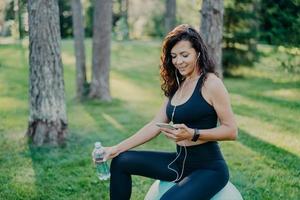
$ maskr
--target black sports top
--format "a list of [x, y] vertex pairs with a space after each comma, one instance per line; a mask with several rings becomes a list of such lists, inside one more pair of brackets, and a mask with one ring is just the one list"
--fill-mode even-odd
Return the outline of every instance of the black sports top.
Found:
[[[203, 75], [198, 79], [195, 88], [190, 98], [184, 103], [176, 106], [175, 112], [173, 118], [173, 123], [178, 124], [182, 123], [190, 128], [205, 129], [213, 128], [217, 126], [217, 115], [215, 110], [203, 97], [201, 91]], [[172, 97], [170, 97], [167, 105], [166, 112], [167, 116], [170, 121], [174, 107], [171, 103]]]

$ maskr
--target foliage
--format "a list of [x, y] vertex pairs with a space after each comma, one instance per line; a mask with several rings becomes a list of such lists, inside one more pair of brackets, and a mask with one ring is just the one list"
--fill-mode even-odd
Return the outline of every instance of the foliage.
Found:
[[154, 12], [154, 14], [152, 14], [151, 18], [146, 25], [145, 30], [145, 34], [151, 37], [155, 38], [161, 38], [163, 37], [165, 33], [164, 20], [164, 16], [163, 14], [158, 12]]
[[93, 2], [90, 2], [86, 5], [85, 10], [85, 19], [84, 17], [85, 23], [85, 36], [88, 37], [92, 37], [93, 33], [93, 15], [94, 9]]
[[[29, 30], [25, 30], [29, 27], [25, 27], [24, 13], [26, 12], [27, 6], [27, 0], [18, 0], [18, 5], [14, 5], [14, 3], [17, 1], [7, 1], [7, 3], [4, 13], [5, 11], [5, 15], [4, 19], [6, 23], [13, 22], [12, 25], [13, 26], [10, 26], [6, 36], [11, 35], [14, 37], [23, 38], [27, 32], [25, 32]], [[17, 10], [14, 9], [17, 8]]]
[[71, 1], [59, 0], [59, 9], [60, 25], [61, 37], [64, 38], [72, 37], [73, 33], [72, 20]]
[[114, 35], [117, 40], [125, 40], [129, 39], [128, 36], [129, 32], [129, 28], [128, 30], [126, 19], [124, 17], [120, 17], [118, 21], [116, 21], [116, 23], [114, 27]]
[[294, 0], [261, 0], [260, 13], [260, 40], [268, 44], [276, 45], [295, 46], [300, 46], [300, 28], [299, 30], [300, 24], [300, 1]]
[[12, 0], [11, 3], [10, 1], [6, 7], [5, 14], [5, 21], [9, 20], [13, 20], [15, 17], [14, 7], [14, 3]]
[[253, 65], [258, 58], [258, 54], [256, 46], [257, 42], [258, 30], [258, 17], [257, 12], [255, 12], [258, 3], [257, 0], [232, 0], [230, 4], [225, 4], [224, 27], [224, 32], [223, 37], [224, 41], [223, 56], [223, 67], [226, 75], [228, 68], [232, 67], [236, 67], [242, 65], [249, 66]]
[[289, 73], [293, 73], [300, 74], [300, 49], [294, 48], [286, 48], [282, 46], [280, 46], [274, 49], [275, 54], [277, 52], [282, 52], [284, 53], [283, 56], [279, 56], [276, 58], [277, 60], [280, 64], [280, 68], [282, 68], [285, 72]]

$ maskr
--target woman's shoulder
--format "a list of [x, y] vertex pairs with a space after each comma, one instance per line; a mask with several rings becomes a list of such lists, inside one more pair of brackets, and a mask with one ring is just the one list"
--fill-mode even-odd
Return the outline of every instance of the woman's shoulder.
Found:
[[204, 86], [209, 89], [217, 89], [219, 87], [224, 87], [223, 82], [216, 74], [212, 73], [207, 73], [206, 80], [205, 78]]
[[222, 94], [227, 93], [227, 90], [222, 80], [216, 74], [212, 73], [208, 73], [207, 76], [206, 81], [205, 79], [204, 85], [203, 85], [206, 91], [209, 95], [209, 96], [214, 97], [218, 97]]

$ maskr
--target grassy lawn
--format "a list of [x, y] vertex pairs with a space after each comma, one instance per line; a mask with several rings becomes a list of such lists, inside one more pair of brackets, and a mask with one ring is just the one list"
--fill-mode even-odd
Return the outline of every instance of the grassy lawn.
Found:
[[[74, 100], [75, 92], [75, 71], [72, 41], [63, 41], [62, 45], [65, 79], [67, 108], [69, 124], [69, 134], [67, 146], [62, 148], [37, 147], [29, 146], [24, 135], [27, 127], [28, 113], [28, 77], [27, 52], [16, 45], [0, 45], [0, 199], [14, 200], [19, 199], [100, 199], [108, 200], [108, 183], [98, 181], [90, 156], [95, 141], [100, 140], [106, 146], [114, 144], [129, 136], [151, 119], [161, 104], [163, 97], [160, 87], [158, 72], [160, 46], [160, 42], [114, 42], [112, 48], [111, 90], [113, 98], [112, 103], [102, 103], [94, 101], [79, 103]], [[262, 47], [263, 56], [260, 62], [256, 63], [254, 68], [243, 68], [233, 71], [234, 77], [225, 79], [225, 83], [230, 93], [239, 128], [239, 137], [237, 142], [220, 142], [223, 151], [231, 172], [231, 180], [240, 191], [246, 200], [267, 199], [299, 199], [300, 189], [300, 122], [300, 75], [283, 73], [276, 58], [283, 55], [273, 52], [269, 47]], [[132, 200], [142, 200], [153, 180], [134, 176]], [[174, 144], [164, 137], [160, 136], [138, 149], [152, 149], [168, 151], [174, 151]], [[91, 40], [86, 40], [87, 60], [90, 69], [91, 57]]]

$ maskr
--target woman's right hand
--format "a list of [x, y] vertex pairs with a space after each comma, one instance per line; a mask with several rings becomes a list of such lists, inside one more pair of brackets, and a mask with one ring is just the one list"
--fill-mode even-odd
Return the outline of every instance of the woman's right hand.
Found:
[[103, 160], [105, 161], [109, 159], [111, 159], [119, 155], [120, 152], [116, 145], [114, 146], [108, 147], [104, 147], [105, 151], [105, 155]]
[[[105, 152], [105, 156], [104, 156], [103, 160], [99, 161], [100, 163], [109, 159], [111, 159], [115, 157], [120, 153], [117, 147], [118, 146], [113, 146], [109, 147], [103, 147]], [[93, 154], [94, 156], [94, 150], [92, 153], [92, 158], [94, 163], [96, 164], [97, 161], [95, 160]]]

